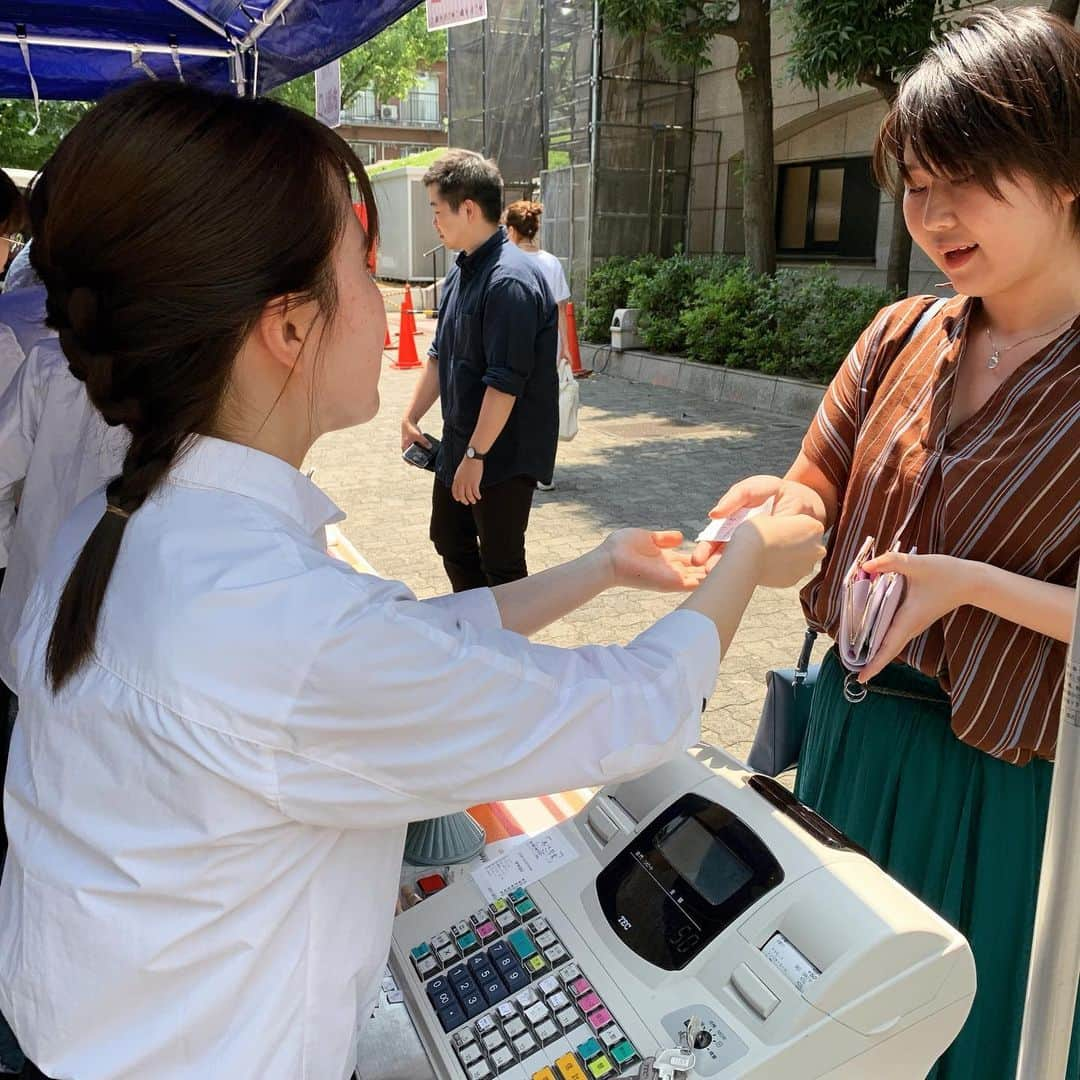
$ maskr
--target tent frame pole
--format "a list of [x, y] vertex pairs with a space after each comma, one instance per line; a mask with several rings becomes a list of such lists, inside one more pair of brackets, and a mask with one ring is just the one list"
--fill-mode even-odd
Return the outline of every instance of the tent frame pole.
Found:
[[204, 27], [219, 35], [227, 41], [231, 41], [231, 37], [225, 27], [215, 21], [189, 4], [186, 0], [166, 0], [167, 3]]
[[274, 24], [278, 19], [283, 17], [294, 0], [278, 0], [263, 13], [238, 45], [242, 51], [248, 51]]
[[145, 54], [171, 55], [176, 51], [185, 56], [212, 57], [224, 58], [234, 56], [235, 50], [227, 47], [197, 46], [174, 46], [167, 44], [145, 43], [133, 41], [107, 41], [95, 39], [71, 38], [33, 33], [28, 33], [24, 39], [10, 32], [0, 32], [0, 44], [18, 44], [23, 40], [30, 46], [82, 49], [126, 53], [138, 50]]

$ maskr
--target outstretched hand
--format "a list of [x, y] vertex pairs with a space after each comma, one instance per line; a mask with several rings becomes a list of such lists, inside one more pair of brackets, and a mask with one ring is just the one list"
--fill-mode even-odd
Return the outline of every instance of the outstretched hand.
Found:
[[677, 592], [693, 590], [704, 580], [707, 572], [706, 567], [693, 565], [690, 552], [678, 550], [684, 539], [680, 531], [657, 531], [629, 528], [614, 532], [605, 539], [602, 545], [611, 559], [615, 585], [664, 592]]

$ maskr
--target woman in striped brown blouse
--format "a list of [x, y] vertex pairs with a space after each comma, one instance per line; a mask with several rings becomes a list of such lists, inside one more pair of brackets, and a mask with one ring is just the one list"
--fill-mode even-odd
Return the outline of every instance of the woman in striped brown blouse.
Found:
[[[968, 1024], [933, 1073], [939, 1080], [1013, 1078], [1014, 1074], [1080, 544], [1080, 33], [1040, 10], [981, 10], [937, 45], [905, 82], [878, 135], [878, 175], [900, 174], [908, 230], [960, 294], [935, 310], [933, 296], [904, 300], [882, 311], [862, 336], [834, 380], [787, 477], [753, 477], [734, 486], [713, 511], [718, 517], [776, 496], [774, 513], [811, 512], [832, 529], [829, 555], [801, 597], [810, 625], [838, 637], [842, 579], [866, 537], [921, 554], [888, 554], [866, 565], [872, 570], [900, 570], [907, 578], [906, 598], [875, 661], [855, 681], [832, 650], [822, 664], [797, 782], [798, 794], [870, 851], [889, 871], [961, 929], [974, 947], [980, 986]], [[1075, 1025], [1068, 1078], [1080, 1077], [1080, 1026]]]

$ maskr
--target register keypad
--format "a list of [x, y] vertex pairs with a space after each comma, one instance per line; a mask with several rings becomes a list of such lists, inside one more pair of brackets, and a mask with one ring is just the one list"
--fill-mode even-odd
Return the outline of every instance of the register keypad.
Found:
[[[526, 890], [517, 889], [410, 950], [414, 968], [425, 985], [426, 997], [469, 1080], [489, 1080], [522, 1063], [533, 1080], [608, 1080], [636, 1074], [641, 1057]], [[546, 1046], [558, 1055], [544, 1058]], [[568, 1039], [575, 1050], [565, 1054]]]

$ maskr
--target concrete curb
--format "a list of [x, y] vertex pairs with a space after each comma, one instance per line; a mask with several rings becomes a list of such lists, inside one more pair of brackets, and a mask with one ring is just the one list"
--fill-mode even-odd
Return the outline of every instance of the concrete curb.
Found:
[[607, 346], [581, 343], [580, 350], [583, 367], [630, 381], [684, 391], [712, 401], [728, 401], [810, 422], [824, 397], [825, 386], [800, 380], [704, 364], [675, 357], [659, 355], [637, 350], [618, 352]]

